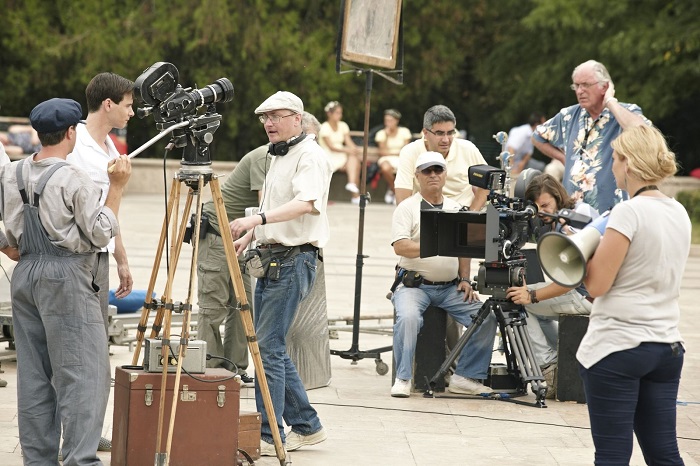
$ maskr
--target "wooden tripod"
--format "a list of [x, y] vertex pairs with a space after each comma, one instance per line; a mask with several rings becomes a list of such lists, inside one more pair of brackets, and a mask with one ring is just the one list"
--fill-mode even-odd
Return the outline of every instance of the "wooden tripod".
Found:
[[[164, 466], [168, 464], [172, 441], [183, 358], [186, 357], [186, 351], [189, 334], [195, 273], [199, 242], [199, 234], [202, 210], [201, 195], [205, 185], [209, 184], [219, 224], [229, 271], [236, 296], [240, 304], [241, 317], [255, 368], [255, 375], [260, 388], [265, 408], [267, 412], [276, 452], [282, 466], [286, 463], [286, 455], [276, 423], [276, 419], [255, 333], [250, 306], [247, 300], [225, 208], [217, 175], [211, 173], [211, 169], [208, 165], [205, 170], [188, 172], [181, 168], [173, 180], [153, 268], [140, 321], [137, 330], [136, 347], [133, 358], [132, 364], [137, 365], [148, 322], [149, 314], [152, 309], [157, 311], [150, 337], [155, 338], [163, 328], [162, 349], [163, 370], [162, 374], [156, 447], [155, 466]], [[183, 313], [183, 327], [177, 359], [173, 398], [165, 452], [160, 452], [162, 439], [165, 408], [165, 389], [167, 378], [170, 347], [170, 336], [171, 316], [173, 310]], [[194, 197], [196, 200], [196, 220], [193, 226], [192, 241], [193, 247], [186, 303], [174, 304], [172, 298], [172, 285], [187, 226], [188, 217]], [[173, 230], [173, 235], [170, 246], [170, 259], [168, 275], [164, 293], [160, 302], [152, 298], [169, 224], [178, 225], [178, 217], [181, 185], [183, 181], [189, 188], [183, 215], [178, 228]]]

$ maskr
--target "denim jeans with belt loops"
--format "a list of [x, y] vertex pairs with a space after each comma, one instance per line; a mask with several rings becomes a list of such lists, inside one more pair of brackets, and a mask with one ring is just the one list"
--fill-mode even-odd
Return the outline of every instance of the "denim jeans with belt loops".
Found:
[[[277, 257], [280, 261], [280, 274], [278, 280], [267, 278], [258, 279], [255, 292], [255, 328], [260, 349], [261, 357], [281, 438], [284, 443], [285, 438], [282, 419], [294, 432], [304, 435], [313, 434], [322, 428], [317, 412], [310, 404], [303, 384], [294, 365], [286, 351], [286, 336], [297, 312], [300, 303], [310, 292], [316, 277], [316, 252], [302, 252], [290, 257]], [[273, 444], [272, 435], [258, 382], [259, 378], [256, 373], [255, 395], [257, 408], [262, 414], [261, 440]]]

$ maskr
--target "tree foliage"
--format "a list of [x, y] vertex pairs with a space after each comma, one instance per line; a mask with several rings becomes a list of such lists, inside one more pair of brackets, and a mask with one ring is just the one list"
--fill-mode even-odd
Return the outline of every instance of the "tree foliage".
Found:
[[[695, 0], [498, 0], [461, 0], [430, 2], [404, 0], [404, 85], [398, 86], [376, 76], [373, 82], [370, 126], [381, 124], [383, 108], [400, 108], [403, 123], [415, 132], [421, 128], [423, 111], [438, 102], [449, 106], [457, 114], [458, 124], [487, 153], [497, 149], [490, 135], [520, 123], [535, 109], [551, 114], [576, 101], [568, 87], [573, 67], [588, 59], [600, 60], [610, 69], [620, 100], [639, 103], [647, 115], [669, 136], [686, 170], [700, 165], [699, 136], [693, 113], [700, 101], [700, 87], [696, 86], [700, 72], [700, 3]], [[323, 107], [330, 99], [343, 102], [345, 119], [354, 130], [364, 128], [365, 76], [352, 73], [336, 74], [336, 45], [341, 2], [324, 0], [114, 0], [110, 2], [91, 0], [5, 0], [0, 40], [0, 114], [22, 116], [41, 100], [56, 96], [71, 97], [84, 104], [84, 87], [94, 74], [108, 70], [134, 79], [158, 60], [174, 63], [180, 71], [180, 83], [186, 87], [201, 87], [225, 76], [235, 84], [234, 101], [217, 107], [224, 117], [214, 142], [216, 159], [238, 159], [246, 152], [267, 140], [252, 112], [256, 106], [279, 88], [293, 91], [303, 98], [307, 109], [323, 121]], [[133, 120], [128, 126], [130, 147], [136, 147], [156, 133], [153, 121]]]

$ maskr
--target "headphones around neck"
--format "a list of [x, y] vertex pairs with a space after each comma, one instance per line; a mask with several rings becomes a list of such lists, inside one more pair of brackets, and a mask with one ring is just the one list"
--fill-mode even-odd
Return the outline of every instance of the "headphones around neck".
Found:
[[283, 156], [287, 154], [291, 148], [293, 146], [301, 142], [306, 138], [307, 134], [303, 132], [300, 135], [294, 138], [290, 141], [283, 141], [276, 143], [270, 143], [268, 147], [268, 151], [270, 155], [277, 156]]

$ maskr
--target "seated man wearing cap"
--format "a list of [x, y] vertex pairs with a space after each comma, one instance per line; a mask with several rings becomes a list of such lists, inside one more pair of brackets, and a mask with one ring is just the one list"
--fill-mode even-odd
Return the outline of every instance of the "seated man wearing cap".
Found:
[[[404, 280], [397, 288], [392, 297], [396, 313], [396, 322], [394, 326], [394, 356], [396, 363], [396, 379], [391, 391], [391, 397], [408, 397], [410, 393], [413, 361], [419, 331], [422, 325], [422, 315], [430, 305], [443, 309], [458, 322], [468, 327], [480, 309], [481, 304], [468, 279], [470, 259], [440, 256], [420, 258], [420, 211], [424, 209], [437, 209], [456, 211], [461, 207], [457, 202], [443, 195], [443, 189], [447, 175], [445, 159], [439, 152], [425, 152], [418, 157], [415, 166], [415, 175], [421, 190], [397, 206], [393, 216], [392, 229], [392, 243], [395, 253], [400, 256], [398, 264], [400, 275], [414, 277], [419, 273], [423, 280]], [[486, 378], [491, 358], [497, 323], [492, 313], [480, 326], [468, 341], [460, 355], [455, 373], [450, 380], [448, 391], [455, 393], [477, 395], [493, 391], [477, 380]]]
[[[303, 104], [300, 98], [290, 92], [279, 91], [263, 102], [255, 111], [264, 127], [270, 142], [267, 150], [273, 157], [262, 188], [262, 201], [258, 215], [240, 218], [230, 222], [230, 229], [234, 239], [245, 233], [235, 244], [237, 255], [255, 238], [258, 243], [257, 253], [265, 266], [259, 270], [255, 293], [255, 328], [280, 436], [284, 443], [283, 418], [292, 430], [286, 437], [286, 450], [293, 450], [325, 441], [326, 435], [315, 410], [310, 404], [303, 385], [295, 367], [286, 350], [286, 337], [301, 302], [310, 291], [315, 280], [318, 249], [323, 247], [329, 239], [329, 225], [326, 213], [327, 200], [332, 171], [327, 155], [315, 141], [314, 135], [308, 135], [302, 131]], [[258, 383], [255, 388], [257, 409], [262, 413], [261, 454], [265, 456], [276, 456], [272, 434]]]
[[100, 205], [100, 190], [84, 171], [65, 162], [66, 156], [73, 150], [76, 140], [76, 126], [83, 111], [77, 102], [67, 99], [52, 99], [35, 106], [30, 115], [31, 124], [38, 132], [43, 149], [26, 159], [0, 167], [0, 209], [10, 246], [19, 248], [20, 258], [14, 270], [11, 286], [13, 319], [17, 352], [18, 417], [19, 435], [25, 464], [56, 464], [62, 430], [64, 464], [81, 465], [101, 464], [96, 454], [110, 390], [110, 371], [107, 339], [93, 276], [96, 252], [120, 231], [117, 216], [124, 187], [130, 175], [131, 165], [124, 155], [109, 164], [116, 167], [109, 175], [111, 184], [104, 206]]

